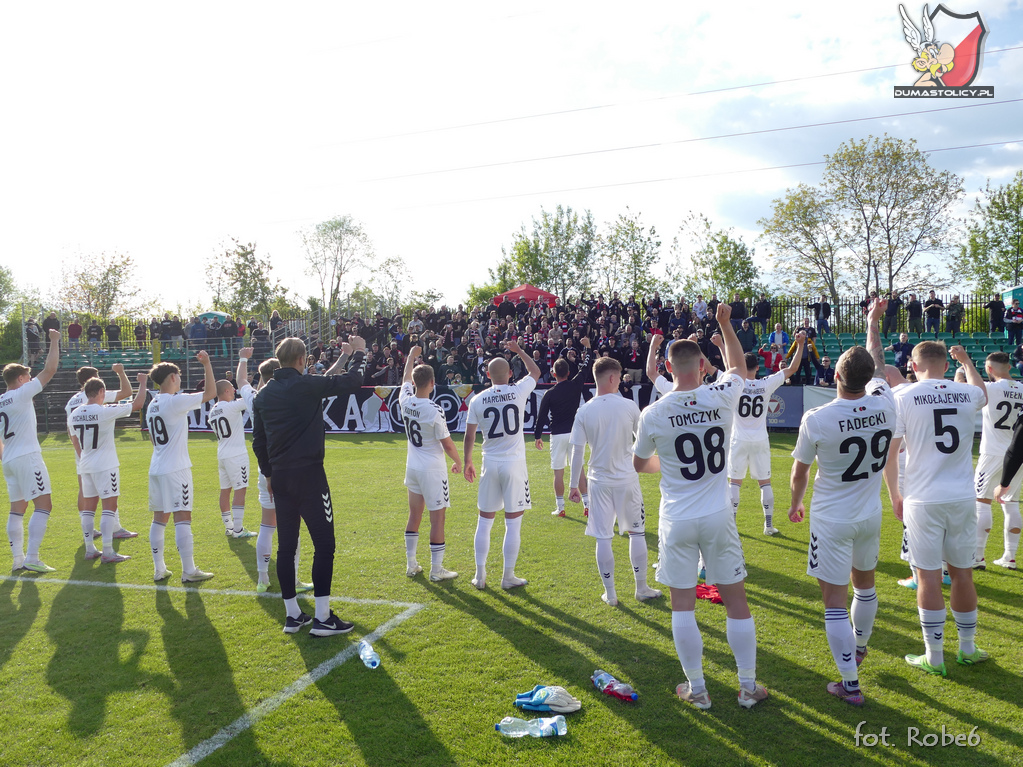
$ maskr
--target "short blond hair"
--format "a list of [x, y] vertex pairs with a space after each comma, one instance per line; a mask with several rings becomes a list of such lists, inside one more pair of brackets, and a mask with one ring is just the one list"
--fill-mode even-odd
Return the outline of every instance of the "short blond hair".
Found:
[[416, 388], [420, 388], [426, 386], [435, 380], [435, 375], [432, 367], [425, 364], [416, 365], [412, 372], [412, 376], [413, 382]]
[[32, 371], [27, 367], [18, 363], [10, 363], [3, 368], [3, 378], [8, 387], [23, 375]]
[[282, 367], [293, 367], [297, 363], [302, 362], [306, 356], [307, 352], [305, 343], [294, 337], [284, 339], [279, 343], [276, 349], [275, 355]]

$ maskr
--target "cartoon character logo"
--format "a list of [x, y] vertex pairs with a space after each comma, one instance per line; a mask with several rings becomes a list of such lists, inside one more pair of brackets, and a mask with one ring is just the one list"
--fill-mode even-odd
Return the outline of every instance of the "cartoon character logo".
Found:
[[[913, 87], [940, 87], [957, 88], [970, 85], [980, 70], [983, 42], [988, 31], [978, 11], [968, 14], [958, 14], [950, 11], [941, 3], [930, 13], [926, 4], [923, 9], [921, 32], [910, 19], [904, 6], [899, 4], [905, 38], [916, 54], [911, 66], [920, 74]], [[942, 41], [936, 38], [935, 21], [941, 31]]]

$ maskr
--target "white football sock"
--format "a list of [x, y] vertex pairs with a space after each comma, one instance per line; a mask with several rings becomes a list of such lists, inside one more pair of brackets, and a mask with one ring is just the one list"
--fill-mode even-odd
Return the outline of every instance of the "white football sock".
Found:
[[413, 532], [405, 531], [404, 535], [406, 550], [407, 564], [411, 569], [417, 562], [417, 548], [419, 536], [418, 532]]
[[328, 620], [330, 616], [330, 595], [326, 595], [322, 596], [314, 596], [315, 608], [315, 619], [321, 622]]
[[556, 496], [556, 506], [559, 511], [565, 511], [565, 503], [564, 496]]
[[[268, 575], [269, 564], [272, 554], [273, 537], [276, 530], [276, 526], [261, 524], [256, 541], [257, 571], [260, 575]], [[269, 582], [261, 578], [260, 580], [264, 582]]]
[[85, 544], [86, 554], [96, 552], [93, 536], [95, 529], [95, 511], [79, 510], [81, 527]]
[[1020, 530], [1023, 525], [1023, 519], [1021, 519], [1020, 507], [1019, 502], [1007, 502], [1003, 504], [1004, 522], [1004, 544], [1005, 548], [1004, 553], [1009, 560], [1015, 560], [1020, 538], [1020, 532], [1012, 533], [1011, 529]]
[[733, 516], [736, 516], [740, 500], [741, 486], [733, 483], [729, 483], [729, 495], [733, 511]]
[[237, 534], [242, 532], [244, 529], [243, 525], [245, 506], [233, 506], [231, 511], [233, 526], [233, 532]]
[[28, 538], [26, 554], [26, 560], [33, 562], [39, 561], [39, 549], [46, 530], [50, 514], [50, 511], [35, 509], [33, 513], [28, 525]]
[[611, 542], [609, 539], [596, 539], [596, 559], [598, 570], [606, 595], [608, 601], [617, 601], [614, 577], [615, 562]]
[[13, 561], [16, 563], [24, 559], [24, 522], [23, 515], [10, 513], [7, 524], [7, 533], [12, 553]]
[[433, 572], [437, 572], [443, 568], [443, 563], [446, 547], [444, 543], [430, 543], [431, 561], [431, 568]]
[[581, 493], [582, 503], [585, 509], [589, 509], [589, 493]]
[[520, 546], [520, 533], [522, 521], [522, 516], [511, 518], [505, 518], [505, 534], [503, 546], [504, 568], [504, 573], [505, 577], [510, 577], [514, 576], [515, 565], [519, 554]]
[[294, 598], [287, 598], [283, 600], [285, 605], [287, 617], [298, 618], [302, 611], [298, 604], [297, 598], [293, 597]]
[[183, 574], [192, 573], [197, 569], [194, 562], [193, 549], [193, 539], [191, 525], [190, 521], [175, 522], [175, 539], [176, 545], [181, 561], [183, 570]]
[[477, 527], [474, 542], [476, 573], [476, 578], [481, 579], [485, 578], [486, 565], [490, 546], [490, 540], [491, 530], [495, 520], [491, 518], [485, 518], [480, 516], [477, 520]]
[[861, 650], [866, 648], [871, 635], [878, 608], [878, 602], [875, 587], [867, 589], [853, 589], [854, 597], [851, 609], [851, 617], [856, 647]]
[[155, 571], [158, 573], [166, 570], [164, 555], [165, 537], [165, 523], [159, 523], [154, 521], [151, 525], [150, 534], [150, 544], [153, 557]]
[[638, 591], [647, 585], [648, 557], [648, 551], [645, 534], [639, 533], [634, 533], [629, 535], [629, 545], [630, 561], [634, 571], [635, 583]]
[[760, 488], [761, 502], [763, 508], [765, 520], [765, 527], [772, 527], [774, 500], [773, 488], [769, 485], [765, 485]]
[[943, 663], [943, 643], [944, 627], [947, 615], [946, 610], [926, 610], [922, 608], [918, 608], [919, 615], [925, 644], [926, 660], [930, 665], [937, 667]]
[[750, 691], [755, 689], [757, 645], [754, 620], [751, 618], [739, 619], [726, 618], [726, 638], [736, 660], [738, 677], [741, 686]]
[[677, 654], [681, 665], [694, 693], [706, 692], [706, 685], [702, 666], [703, 646], [702, 636], [695, 618], [695, 611], [672, 611], [672, 634]]
[[843, 682], [854, 682], [858, 680], [858, 673], [855, 660], [856, 640], [854, 632], [849, 620], [849, 612], [844, 608], [825, 608], [825, 629], [829, 647]]
[[975, 640], [977, 625], [977, 609], [972, 610], [974, 611], [964, 612], [951, 611], [957, 628], [959, 643], [959, 649], [965, 655], [970, 655], [974, 653], [976, 649]]
[[103, 555], [109, 557], [114, 555], [113, 542], [113, 534], [118, 528], [116, 522], [116, 512], [103, 510], [100, 525]]
[[977, 526], [976, 545], [976, 561], [982, 561], [985, 557], [985, 552], [990, 530], [992, 526], [992, 507], [990, 503], [982, 503], [979, 499], [976, 503]]
[[233, 521], [231, 517], [231, 510], [221, 511], [222, 521], [224, 525], [227, 532], [233, 532], [234, 528], [233, 525]]
[[119, 514], [119, 510], [114, 512], [114, 522], [115, 526], [114, 530], [115, 532], [119, 530], [123, 529], [120, 518]]

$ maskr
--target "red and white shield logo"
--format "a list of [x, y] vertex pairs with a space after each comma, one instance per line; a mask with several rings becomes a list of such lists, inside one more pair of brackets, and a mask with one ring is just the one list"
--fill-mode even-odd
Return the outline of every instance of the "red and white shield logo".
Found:
[[939, 4], [929, 15], [934, 28], [934, 36], [941, 43], [949, 43], [955, 51], [952, 70], [942, 75], [941, 79], [946, 87], [964, 87], [970, 85], [980, 72], [984, 41], [988, 32], [979, 13], [959, 14], [948, 10], [943, 4]]

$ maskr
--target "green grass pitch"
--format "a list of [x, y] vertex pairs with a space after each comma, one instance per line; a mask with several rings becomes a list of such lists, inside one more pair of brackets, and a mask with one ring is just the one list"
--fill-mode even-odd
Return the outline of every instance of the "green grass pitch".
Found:
[[[603, 605], [592, 540], [585, 537], [581, 507], [570, 504], [567, 519], [551, 518], [554, 502], [548, 454], [527, 444], [534, 509], [525, 516], [518, 573], [530, 580], [525, 589], [478, 592], [471, 586], [476, 488], [455, 477], [447, 526], [447, 566], [462, 574], [450, 583], [405, 578], [403, 533], [407, 510], [403, 480], [405, 447], [401, 434], [328, 437], [326, 466], [333, 490], [338, 545], [333, 594], [384, 603], [338, 602], [334, 610], [357, 625], [352, 635], [325, 639], [282, 634], [283, 604], [255, 596], [255, 540], [226, 539], [218, 511], [215, 445], [209, 435], [193, 435], [191, 442], [196, 501], [194, 524], [196, 564], [217, 574], [193, 592], [152, 590], [147, 504], [148, 443], [135, 431], [119, 433], [123, 522], [141, 537], [117, 543], [133, 560], [116, 566], [83, 561], [71, 449], [65, 437], [49, 436], [42, 445], [54, 488], [54, 508], [42, 553], [56, 574], [0, 580], [0, 765], [168, 765], [262, 705], [272, 710], [198, 762], [205, 765], [739, 765], [1018, 765], [1023, 760], [1021, 574], [996, 568], [977, 574], [980, 605], [978, 642], [993, 658], [977, 668], [957, 666], [954, 624], [947, 623], [948, 679], [933, 678], [907, 666], [901, 656], [923, 648], [913, 594], [895, 584], [908, 570], [898, 558], [901, 527], [886, 508], [878, 576], [879, 614], [861, 677], [868, 703], [858, 710], [827, 695], [824, 684], [838, 678], [825, 639], [818, 586], [805, 573], [808, 527], [787, 522], [787, 478], [794, 435], [772, 435], [776, 523], [782, 534], [765, 538], [755, 482], [745, 484], [738, 520], [749, 570], [747, 587], [758, 635], [758, 674], [772, 698], [747, 712], [735, 704], [737, 684], [721, 606], [700, 602], [696, 608], [705, 644], [705, 669], [714, 708], [700, 712], [677, 701], [673, 688], [684, 679], [672, 642], [667, 597], [643, 605], [633, 599], [626, 541], [615, 538], [620, 608]], [[581, 711], [568, 716], [568, 736], [549, 740], [504, 740], [492, 727], [505, 715], [515, 715], [514, 696], [540, 682], [563, 685], [584, 703]], [[351, 658], [273, 708], [282, 691], [407, 609], [391, 602], [426, 605], [375, 642], [383, 663], [374, 671]], [[633, 705], [597, 694], [588, 678], [598, 666], [635, 685], [640, 699]], [[643, 475], [652, 563], [656, 558], [657, 476]], [[503, 529], [499, 520], [492, 534], [490, 584], [499, 582]], [[855, 730], [865, 735], [889, 732], [889, 746], [856, 747]], [[975, 732], [980, 745], [941, 745], [942, 726], [952, 736]], [[987, 561], [999, 555], [1002, 521], [997, 510]], [[258, 526], [258, 501], [253, 487], [247, 503], [247, 527]], [[180, 566], [168, 532], [167, 564], [178, 577]], [[305, 537], [301, 572], [307, 579], [313, 551]], [[420, 540], [420, 561], [429, 562], [426, 525]], [[111, 589], [56, 580], [117, 584]], [[914, 727], [921, 743], [907, 743]]]

